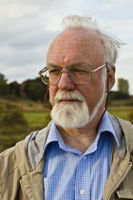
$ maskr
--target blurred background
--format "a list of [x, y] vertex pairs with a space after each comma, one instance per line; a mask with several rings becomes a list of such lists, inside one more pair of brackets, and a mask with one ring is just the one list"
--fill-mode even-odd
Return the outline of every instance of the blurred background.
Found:
[[[37, 130], [45, 126], [50, 119], [49, 110], [46, 104], [48, 104], [48, 96], [45, 95], [47, 90], [46, 86], [43, 85], [38, 75], [38, 71], [44, 67], [46, 63], [46, 56], [48, 47], [53, 38], [61, 31], [60, 22], [63, 17], [67, 15], [73, 15], [90, 16], [93, 18], [98, 20], [100, 26], [104, 27], [106, 31], [112, 32], [114, 34], [124, 43], [125, 43], [119, 53], [119, 58], [116, 67], [116, 83], [110, 94], [108, 110], [113, 114], [133, 122], [133, 39], [133, 11], [132, 13], [133, 4], [133, 0], [99, 0], [51, 0], [0, 0], [0, 151], [12, 146], [18, 141], [22, 139], [33, 130]], [[44, 103], [44, 95], [45, 97], [45, 104]]]

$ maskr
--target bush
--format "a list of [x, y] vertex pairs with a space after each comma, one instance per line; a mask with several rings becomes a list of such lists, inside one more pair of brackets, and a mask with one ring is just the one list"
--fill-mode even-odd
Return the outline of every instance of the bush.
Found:
[[20, 127], [24, 126], [28, 126], [28, 125], [22, 113], [21, 108], [11, 103], [7, 102], [5, 104], [4, 102], [1, 108], [0, 119], [0, 127], [2, 128], [4, 127], [6, 131], [7, 126], [8, 127], [12, 127], [11, 128], [15, 126], [19, 127], [22, 126]]
[[0, 115], [0, 152], [12, 146], [17, 142], [25, 137], [27, 128], [28, 130], [28, 124], [23, 115], [20, 108], [16, 106], [9, 103], [6, 103], [5, 106], [2, 107]]
[[16, 125], [19, 126], [28, 126], [28, 125], [22, 114], [20, 110], [15, 110], [11, 111], [4, 113], [0, 120], [0, 125], [3, 126], [11, 126], [11, 127]]

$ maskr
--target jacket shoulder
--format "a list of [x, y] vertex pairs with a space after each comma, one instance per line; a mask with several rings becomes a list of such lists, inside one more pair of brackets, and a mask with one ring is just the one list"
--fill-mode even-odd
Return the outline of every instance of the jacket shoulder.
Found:
[[[6, 185], [7, 185], [9, 179], [7, 178], [10, 177], [10, 176], [17, 167], [16, 158], [15, 151], [15, 147], [11, 147], [13, 148], [8, 149], [1, 153], [0, 154], [0, 194], [2, 193], [3, 189], [5, 186]], [[10, 184], [12, 184], [11, 182]]]
[[117, 119], [119, 123], [123, 133], [124, 133], [124, 134], [126, 141], [126, 145], [128, 146], [129, 152], [133, 152], [133, 123], [132, 125], [129, 121], [121, 119], [117, 117]]
[[[0, 200], [15, 199], [18, 192], [18, 188], [20, 187], [20, 183], [21, 175], [20, 175], [18, 159], [16, 154], [17, 148], [16, 150], [16, 145], [18, 145], [18, 143], [13, 147], [8, 149], [1, 153], [0, 154]], [[20, 142], [19, 143], [21, 147], [22, 149], [23, 147], [23, 141], [22, 141]]]
[[129, 133], [132, 131], [133, 131], [133, 124], [129, 121], [122, 119], [116, 116], [114, 116], [110, 114], [109, 114], [111, 121], [116, 121], [117, 119], [117, 123], [118, 121], [121, 128], [124, 132]]
[[[117, 117], [117, 121], [118, 120], [120, 125], [122, 129], [126, 134], [130, 134], [133, 130], [133, 124], [130, 122], [126, 120], [124, 120], [120, 118]], [[130, 136], [132, 136], [131, 134]]]
[[14, 168], [16, 164], [16, 158], [15, 151], [15, 147], [11, 147], [13, 148], [10, 148], [1, 153], [0, 154], [0, 173], [4, 173], [3, 174], [7, 171], [7, 166], [10, 166], [8, 170], [10, 174], [11, 170], [12, 172], [12, 167]]

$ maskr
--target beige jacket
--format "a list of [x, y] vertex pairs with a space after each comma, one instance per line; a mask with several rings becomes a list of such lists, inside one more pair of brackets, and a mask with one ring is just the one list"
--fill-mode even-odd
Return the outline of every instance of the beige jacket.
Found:
[[[43, 148], [42, 147], [46, 141], [47, 136], [50, 128], [50, 123], [47, 127], [40, 132], [32, 134], [28, 136], [27, 144], [29, 145], [25, 146], [25, 141], [18, 142], [15, 147], [7, 150], [0, 154], [0, 200], [43, 200], [44, 198], [42, 170], [45, 162], [44, 159], [42, 160], [39, 148]], [[133, 159], [133, 126], [129, 122], [119, 119], [118, 119], [120, 126], [122, 130], [120, 139], [121, 143], [121, 149], [116, 149], [114, 146], [114, 151], [112, 157], [111, 170], [105, 188], [104, 196], [104, 200], [132, 199], [133, 199], [133, 169], [132, 165]], [[29, 146], [35, 145], [35, 155], [31, 155], [34, 150], [31, 149], [31, 153], [29, 153]], [[40, 147], [35, 141], [35, 137], [40, 143]], [[32, 145], [28, 143], [32, 137]], [[39, 134], [43, 136], [43, 142], [41, 137], [42, 136], [38, 137]]]

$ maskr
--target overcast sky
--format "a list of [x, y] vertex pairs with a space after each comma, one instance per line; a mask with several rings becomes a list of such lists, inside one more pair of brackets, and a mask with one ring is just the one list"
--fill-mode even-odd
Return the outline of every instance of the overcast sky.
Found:
[[[63, 17], [67, 15], [73, 15], [90, 16], [98, 20], [99, 24], [107, 30], [113, 33], [121, 39], [126, 44], [121, 49], [118, 61], [116, 65], [117, 69], [116, 74], [116, 79], [121, 78], [128, 79], [130, 86], [130, 93], [133, 94], [133, 0], [0, 0], [0, 73], [3, 73], [9, 82], [16, 80], [21, 83], [22, 81], [30, 78], [34, 78], [38, 76], [38, 72], [45, 64], [45, 58], [49, 44], [55, 36], [59, 33], [60, 29], [60, 22]], [[115, 90], [117, 87], [117, 82], [114, 88]]]

